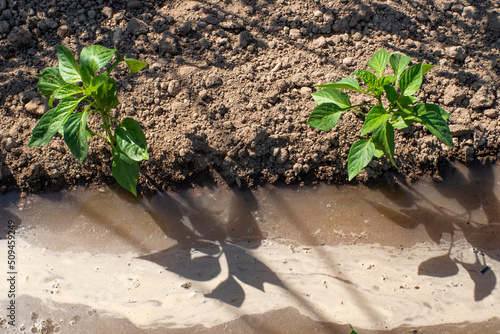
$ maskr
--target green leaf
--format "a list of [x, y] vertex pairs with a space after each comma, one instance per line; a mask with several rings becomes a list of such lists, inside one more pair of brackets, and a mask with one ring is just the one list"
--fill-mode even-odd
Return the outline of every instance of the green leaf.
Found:
[[376, 105], [371, 109], [367, 115], [361, 132], [361, 136], [363, 136], [375, 129], [392, 117], [381, 105]]
[[434, 66], [434, 65], [427, 64], [423, 64], [422, 67], [422, 75], [424, 75], [428, 73]]
[[100, 86], [105, 83], [110, 79], [109, 75], [106, 73], [102, 73], [104, 74], [97, 75], [92, 78], [91, 85], [87, 88], [85, 90], [85, 94], [89, 95], [97, 91]]
[[419, 116], [415, 118], [416, 121], [422, 124], [427, 127], [429, 131], [433, 134], [441, 141], [449, 147], [453, 147], [453, 142], [451, 133], [447, 123], [440, 114], [434, 111], [428, 111], [423, 114], [419, 114]]
[[66, 47], [62, 46], [56, 46], [57, 51], [59, 63], [59, 69], [61, 77], [68, 83], [73, 83], [81, 81], [80, 70], [77, 62], [72, 54]]
[[121, 186], [137, 196], [137, 192], [136, 187], [139, 177], [140, 171], [138, 162], [131, 159], [115, 145], [112, 149], [113, 160], [112, 169], [113, 175], [116, 180]]
[[66, 121], [63, 126], [63, 132], [64, 140], [70, 150], [80, 163], [81, 164], [87, 155], [88, 151], [87, 114], [88, 115], [86, 111], [83, 112], [71, 114]]
[[409, 64], [411, 60], [411, 57], [399, 54], [392, 54], [389, 59], [389, 62], [394, 72], [394, 73], [398, 79]]
[[72, 97], [66, 97], [54, 108], [45, 113], [35, 126], [32, 132], [32, 136], [27, 146], [43, 146], [49, 143], [53, 136], [60, 130], [67, 119], [83, 99], [76, 99]]
[[336, 104], [332, 103], [324, 103], [317, 106], [312, 112], [307, 122], [307, 124], [311, 126], [320, 130], [330, 130], [338, 123], [340, 116], [346, 111], [339, 108]]
[[148, 65], [148, 63], [143, 61], [127, 58], [125, 58], [124, 61], [126, 62], [127, 66], [129, 69], [130, 73], [136, 73], [138, 72]]
[[420, 100], [418, 98], [413, 96], [409, 96], [401, 95], [398, 100], [399, 105], [405, 107], [410, 105]]
[[394, 87], [389, 85], [385, 85], [383, 86], [386, 93], [387, 98], [389, 102], [394, 103], [398, 100], [399, 96], [399, 95]]
[[335, 83], [333, 82], [321, 85], [316, 85], [313, 87], [334, 88], [347, 89], [356, 91], [361, 92], [363, 92], [356, 78], [345, 78]]
[[393, 127], [394, 128], [398, 129], [402, 129], [406, 128], [412, 124], [415, 120], [415, 117], [404, 114], [399, 114], [398, 111], [394, 113], [393, 114], [390, 120], [390, 121]]
[[375, 152], [375, 147], [371, 139], [362, 139], [357, 141], [351, 146], [348, 157], [348, 173], [349, 181], [357, 175], [358, 175], [361, 170], [367, 166], [372, 159]]
[[397, 80], [396, 76], [391, 75], [387, 75], [389, 76], [382, 77], [382, 79], [378, 81], [380, 81], [380, 86], [390, 85], [397, 81]]
[[373, 71], [379, 75], [379, 77], [381, 76], [383, 72], [389, 61], [390, 54], [385, 50], [381, 49], [375, 53], [367, 64]]
[[401, 94], [406, 96], [410, 96], [417, 92], [421, 86], [423, 78], [422, 73], [422, 63], [417, 63], [419, 64], [414, 65], [409, 68], [402, 74], [399, 82], [399, 86]]
[[414, 112], [415, 112], [417, 116], [421, 114], [423, 114], [428, 111], [433, 111], [441, 115], [441, 117], [445, 120], [449, 119], [450, 115], [449, 113], [448, 113], [443, 109], [439, 106], [434, 104], [421, 103], [414, 106]]
[[372, 138], [374, 143], [377, 150], [383, 151], [386, 157], [390, 160], [393, 165], [397, 168], [396, 164], [394, 160], [394, 151], [395, 147], [394, 138], [394, 131], [393, 127], [390, 122], [386, 122], [373, 131]]
[[384, 152], [376, 148], [375, 149], [374, 156], [377, 158], [379, 158], [383, 156], [384, 154]]
[[50, 98], [49, 102], [49, 106], [51, 106], [52, 108], [54, 98], [59, 99], [63, 99], [69, 96], [71, 96], [82, 93], [84, 92], [82, 88], [80, 86], [73, 84], [68, 84], [60, 88], [55, 91], [54, 92]]
[[89, 87], [91, 83], [92, 77], [92, 76], [89, 71], [86, 67], [81, 67], [79, 72], [83, 83], [84, 87]]
[[130, 118], [125, 118], [119, 126], [115, 130], [115, 139], [117, 144], [121, 151], [127, 155], [130, 159], [137, 161], [145, 160], [149, 159], [147, 148], [147, 144], [145, 136], [140, 126], [134, 119]]
[[61, 76], [58, 67], [49, 67], [44, 69], [42, 73], [35, 75], [40, 78], [40, 79], [37, 85], [38, 89], [42, 94], [48, 98], [50, 98], [54, 91], [68, 84]]
[[379, 86], [379, 82], [378, 79], [373, 73], [366, 70], [358, 70], [351, 73], [355, 75], [361, 79], [368, 88], [371, 91], [376, 94], [380, 93], [383, 89]]
[[116, 96], [117, 90], [116, 84], [113, 79], [108, 77], [108, 79], [99, 86], [97, 90], [96, 95], [101, 107], [107, 112], [108, 112], [113, 108], [119, 105], [119, 102]]
[[85, 68], [94, 76], [97, 71], [102, 68], [106, 66], [112, 59], [115, 54], [116, 49], [109, 49], [103, 46], [97, 45], [91, 45], [93, 46], [84, 47], [80, 54], [80, 62], [81, 66]]
[[348, 94], [344, 92], [337, 88], [324, 88], [316, 92], [312, 93], [313, 98], [318, 105], [325, 103], [333, 103], [337, 105], [341, 108], [347, 108], [351, 107], [350, 99]]

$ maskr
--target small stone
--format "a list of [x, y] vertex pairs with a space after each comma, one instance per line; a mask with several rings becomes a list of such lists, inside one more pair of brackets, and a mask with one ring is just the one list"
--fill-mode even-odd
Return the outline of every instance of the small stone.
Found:
[[418, 11], [416, 16], [418, 21], [423, 22], [425, 22], [429, 20], [429, 19], [428, 15], [424, 12], [422, 11]]
[[88, 17], [91, 19], [95, 19], [96, 15], [96, 11], [92, 9], [88, 11]]
[[465, 90], [460, 88], [453, 84], [447, 86], [444, 92], [443, 101], [445, 105], [449, 105], [453, 103], [459, 104], [460, 103], [466, 98], [466, 94]]
[[280, 79], [276, 81], [276, 86], [279, 92], [279, 93], [283, 93], [287, 92], [289, 88], [289, 84], [284, 79]]
[[10, 152], [13, 148], [15, 148], [17, 144], [16, 143], [13, 138], [9, 137], [5, 138], [4, 138], [1, 143], [1, 147], [6, 151]]
[[462, 46], [453, 46], [445, 49], [445, 52], [448, 57], [448, 58], [453, 59], [458, 61], [462, 61], [465, 59], [466, 55], [466, 53]]
[[473, 19], [477, 17], [479, 12], [479, 11], [476, 7], [472, 6], [466, 6], [468, 7], [464, 7], [462, 14], [463, 17], [467, 18], [471, 18]]
[[174, 37], [170, 36], [165, 36], [160, 40], [159, 45], [160, 53], [164, 54], [167, 53], [171, 55], [176, 55], [179, 53], [179, 49], [177, 45], [177, 43]]
[[107, 6], [105, 6], [101, 11], [102, 15], [106, 17], [107, 18], [111, 18], [113, 14], [113, 12], [112, 8], [111, 8]]
[[144, 21], [134, 18], [132, 18], [127, 25], [126, 30], [127, 31], [137, 36], [137, 35], [146, 34], [149, 30], [148, 26]]
[[278, 155], [276, 157], [276, 161], [281, 164], [285, 163], [288, 159], [289, 158], [289, 154], [288, 150], [284, 148], [280, 148]]
[[113, 35], [112, 40], [115, 44], [122, 40], [123, 33], [122, 29], [118, 27], [113, 30]]
[[69, 26], [65, 25], [61, 25], [58, 29], [57, 31], [57, 35], [61, 38], [64, 38], [70, 36], [72, 32]]
[[302, 169], [303, 166], [301, 164], [297, 163], [295, 165], [294, 163], [293, 170], [295, 173], [297, 175], [301, 173]]
[[312, 93], [312, 88], [310, 87], [304, 86], [306, 87], [301, 87], [300, 91], [301, 95], [306, 96], [310, 96]]
[[296, 40], [302, 37], [302, 35], [299, 29], [290, 29], [289, 33], [289, 37], [293, 40]]
[[2, 21], [0, 21], [0, 34], [8, 33], [10, 30], [10, 26], [8, 22], [4, 20]]
[[59, 26], [57, 22], [52, 19], [49, 18], [44, 21], [45, 23], [49, 28], [54, 30], [55, 29]]
[[496, 118], [498, 114], [496, 109], [485, 109], [487, 110], [483, 110], [485, 111], [483, 112], [485, 116], [492, 118]]
[[241, 47], [245, 48], [249, 45], [255, 42], [253, 35], [248, 31], [246, 30], [240, 33], [238, 38], [239, 44]]
[[170, 95], [175, 96], [181, 91], [181, 85], [179, 81], [177, 80], [173, 80], [169, 82], [167, 90]]
[[189, 21], [185, 21], [187, 22], [183, 22], [179, 27], [175, 29], [175, 33], [178, 35], [182, 36], [187, 35], [190, 31], [191, 33], [191, 22]]
[[32, 36], [30, 32], [23, 28], [18, 27], [14, 27], [8, 36], [8, 40], [16, 47], [26, 46], [32, 43]]
[[[27, 112], [35, 114], [39, 114], [38, 110], [41, 105], [43, 108], [43, 103], [40, 99], [36, 98], [29, 102], [24, 106]], [[42, 110], [43, 112], [43, 109]]]
[[475, 109], [482, 108], [488, 108], [492, 106], [494, 102], [495, 98], [493, 94], [490, 89], [489, 90], [487, 86], [482, 86], [474, 95], [471, 99], [469, 103], [470, 107]]
[[282, 63], [280, 62], [278, 62], [273, 68], [271, 71], [272, 72], [276, 72], [282, 69]]
[[145, 6], [144, 5], [142, 1], [134, 0], [130, 0], [129, 2], [128, 0], [127, 7], [130, 9], [141, 9]]
[[207, 99], [209, 95], [208, 96], [208, 91], [206, 90], [201, 90], [198, 95], [200, 99], [205, 100], [203, 99]]
[[313, 40], [312, 45], [315, 49], [319, 49], [324, 47], [327, 46], [327, 42], [325, 37], [323, 36], [321, 36]]
[[205, 82], [205, 86], [206, 88], [210, 88], [214, 86], [221, 85], [223, 82], [222, 78], [215, 74], [211, 74], [206, 78]]
[[356, 63], [354, 58], [352, 57], [347, 57], [342, 60], [342, 62], [343, 64], [350, 67], [355, 65]]

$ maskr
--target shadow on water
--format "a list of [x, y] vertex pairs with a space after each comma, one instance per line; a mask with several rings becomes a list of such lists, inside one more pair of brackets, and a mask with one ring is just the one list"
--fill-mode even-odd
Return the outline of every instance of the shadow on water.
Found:
[[[496, 285], [496, 275], [487, 264], [486, 257], [499, 261], [499, 255], [496, 250], [500, 245], [500, 203], [494, 191], [495, 177], [492, 166], [476, 162], [467, 169], [453, 165], [448, 166], [442, 182], [434, 183], [431, 189], [424, 189], [410, 185], [403, 181], [398, 181], [395, 190], [381, 189], [381, 193], [393, 201], [397, 207], [369, 202], [376, 210], [396, 224], [406, 229], [415, 229], [421, 224], [428, 235], [434, 242], [440, 244], [445, 238], [445, 234], [450, 236], [450, 247], [446, 254], [426, 260], [419, 265], [418, 270], [419, 275], [438, 277], [450, 277], [456, 275], [459, 271], [458, 264], [467, 270], [475, 284], [474, 298], [477, 302], [491, 294]], [[474, 247], [475, 263], [467, 263], [452, 255], [454, 240], [459, 233]], [[435, 190], [440, 196], [456, 202], [462, 210], [458, 212], [445, 206], [435, 204], [432, 195], [429, 195], [429, 190]], [[486, 217], [486, 223], [480, 222], [475, 219], [479, 211]], [[395, 191], [399, 196], [394, 196]]]
[[[168, 237], [177, 241], [176, 245], [159, 252], [141, 257], [142, 259], [154, 262], [183, 277], [199, 281], [208, 281], [220, 275], [227, 266], [227, 278], [222, 282], [211, 292], [204, 295], [237, 307], [241, 306], [245, 298], [245, 294], [238, 280], [264, 292], [264, 283], [273, 284], [277, 286], [284, 287], [282, 282], [272, 270], [251, 255], [247, 251], [258, 248], [263, 237], [252, 212], [258, 210], [258, 203], [251, 191], [238, 191], [233, 189], [228, 208], [226, 224], [221, 224], [216, 217], [220, 212], [210, 208], [193, 197], [184, 194], [175, 198], [167, 194], [162, 194], [154, 197], [145, 204], [150, 215], [162, 229]], [[252, 271], [255, 275], [248, 275], [246, 271]]]

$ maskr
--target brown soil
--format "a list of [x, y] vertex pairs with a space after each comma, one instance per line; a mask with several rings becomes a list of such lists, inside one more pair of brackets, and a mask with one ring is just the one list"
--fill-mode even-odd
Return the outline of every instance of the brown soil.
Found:
[[76, 53], [88, 45], [116, 46], [125, 55], [147, 61], [150, 67], [138, 74], [128, 76], [123, 68], [116, 72], [121, 104], [116, 111], [117, 117], [131, 116], [143, 125], [149, 145], [151, 160], [141, 163], [140, 188], [160, 190], [198, 182], [211, 182], [251, 186], [260, 182], [284, 182], [288, 183], [324, 181], [341, 183], [347, 181], [346, 162], [349, 147], [358, 138], [363, 119], [353, 113], [347, 112], [333, 131], [320, 132], [305, 124], [315, 104], [310, 96], [312, 84], [336, 81], [363, 67], [374, 52], [381, 48], [411, 56], [414, 62], [423, 61], [437, 66], [427, 75], [419, 97], [423, 101], [440, 104], [452, 115], [449, 122], [456, 146], [449, 150], [422, 127], [414, 126], [396, 134], [397, 171], [385, 158], [374, 161], [356, 180], [364, 182], [378, 178], [389, 180], [395, 175], [416, 179], [426, 174], [439, 178], [443, 164], [452, 159], [468, 163], [476, 159], [490, 163], [498, 159], [498, 116], [500, 108], [495, 98], [499, 95], [500, 4], [496, 1], [381, 0], [373, 1], [334, 0], [330, 1], [241, 0], [237, 1], [78, 1], [0, 0], [0, 125], [0, 190], [17, 189], [28, 191], [56, 189], [75, 184], [112, 184], [110, 150], [99, 139], [91, 139], [90, 155], [80, 166], [58, 135], [48, 146], [41, 148], [25, 147], [44, 107], [36, 90], [37, 73], [58, 63], [54, 46], [63, 44]]

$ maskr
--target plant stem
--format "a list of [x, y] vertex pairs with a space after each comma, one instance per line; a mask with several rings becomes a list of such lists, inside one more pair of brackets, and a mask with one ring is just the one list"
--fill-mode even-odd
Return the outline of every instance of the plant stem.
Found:
[[108, 114], [107, 116], [104, 112], [100, 111], [100, 112], [103, 122], [104, 127], [106, 132], [107, 138], [104, 138], [112, 145], [110, 146], [114, 146], [116, 144], [111, 131], [111, 124], [110, 119]]

